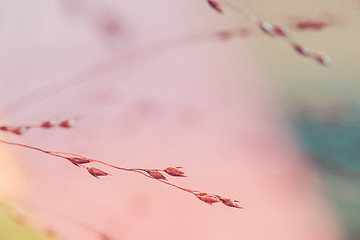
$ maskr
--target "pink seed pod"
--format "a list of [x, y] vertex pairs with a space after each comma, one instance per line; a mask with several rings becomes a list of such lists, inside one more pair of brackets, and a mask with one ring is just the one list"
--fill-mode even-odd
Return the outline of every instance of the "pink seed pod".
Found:
[[211, 194], [207, 193], [203, 193], [199, 192], [198, 193], [194, 193], [195, 196], [200, 200], [211, 205], [214, 203], [219, 202], [221, 201], [218, 196]]
[[300, 54], [304, 56], [308, 56], [310, 55], [310, 51], [308, 47], [304, 46], [294, 43], [293, 46], [294, 50], [298, 52]]
[[330, 66], [332, 62], [330, 57], [322, 55], [316, 55], [315, 54], [314, 59], [324, 66], [328, 67]]
[[177, 177], [187, 177], [183, 174], [185, 173], [178, 169], [182, 167], [169, 167], [165, 169], [164, 168], [164, 172], [165, 172], [169, 175]]
[[231, 207], [240, 208], [244, 208], [238, 205], [238, 201], [230, 198], [219, 197], [219, 198], [223, 204], [224, 204]]
[[47, 121], [46, 121], [41, 124], [40, 127], [45, 128], [50, 128], [56, 125], [57, 121], [56, 119], [52, 119]]
[[92, 167], [88, 168], [87, 166], [86, 168], [91, 175], [99, 179], [100, 179], [99, 176], [105, 176], [110, 175], [110, 174], [103, 171], [99, 169]]
[[223, 13], [223, 11], [218, 3], [212, 0], [207, 0], [210, 6], [215, 10], [220, 13]]
[[167, 180], [164, 175], [163, 175], [157, 170], [147, 170], [149, 169], [145, 170], [152, 178], [159, 179]]
[[264, 21], [259, 21], [258, 25], [261, 30], [267, 34], [273, 36], [274, 34], [274, 30], [273, 26], [270, 22]]
[[24, 134], [28, 129], [29, 129], [31, 128], [26, 126], [22, 126], [20, 127], [16, 127], [12, 129], [11, 128], [11, 132], [15, 134], [20, 135]]
[[70, 162], [77, 166], [81, 165], [82, 164], [90, 163], [91, 161], [91, 160], [81, 157], [71, 157], [67, 158]]
[[76, 121], [76, 120], [75, 118], [72, 118], [65, 120], [59, 123], [59, 126], [65, 128], [69, 128], [73, 127]]
[[329, 23], [320, 21], [302, 21], [295, 24], [295, 28], [302, 30], [310, 30], [308, 29], [316, 30], [320, 30], [330, 25]]
[[9, 131], [9, 127], [4, 125], [2, 126], [0, 126], [0, 130], [3, 131]]
[[274, 33], [279, 36], [288, 37], [290, 36], [290, 29], [286, 26], [279, 26], [277, 25], [273, 27]]

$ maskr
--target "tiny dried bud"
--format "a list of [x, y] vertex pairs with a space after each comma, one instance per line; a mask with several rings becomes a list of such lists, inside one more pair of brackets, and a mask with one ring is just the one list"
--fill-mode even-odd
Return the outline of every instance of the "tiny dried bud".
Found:
[[310, 51], [308, 47], [299, 45], [300, 44], [293, 44], [293, 48], [299, 53], [304, 56], [308, 56], [310, 55]]
[[274, 31], [277, 35], [287, 37], [289, 37], [290, 33], [290, 29], [286, 26], [274, 26]]
[[327, 56], [320, 55], [316, 55], [314, 58], [321, 64], [322, 64], [322, 65], [327, 67], [331, 65], [331, 58]]
[[212, 205], [212, 203], [220, 202], [221, 201], [218, 196], [214, 195], [215, 194], [204, 193], [198, 192], [200, 193], [194, 193], [195, 196], [200, 200], [211, 205]]
[[164, 175], [163, 175], [157, 170], [145, 170], [152, 178], [159, 179], [167, 180]]
[[103, 171], [99, 169], [92, 167], [88, 168], [86, 168], [91, 175], [99, 179], [100, 179], [99, 176], [105, 176], [110, 175], [110, 174]]
[[266, 21], [260, 21], [259, 24], [260, 29], [266, 33], [270, 35], [273, 35], [273, 28], [272, 24]]
[[164, 168], [164, 172], [165, 172], [170, 175], [172, 176], [181, 177], [187, 177], [183, 174], [185, 173], [178, 169], [181, 167], [169, 167], [165, 169]]
[[3, 131], [9, 131], [9, 127], [8, 127], [4, 125], [2, 126], [0, 126], [0, 130]]
[[325, 22], [307, 21], [302, 21], [304, 22], [299, 22], [295, 24], [295, 27], [298, 29], [302, 30], [311, 29], [316, 30], [320, 30], [328, 25], [330, 25], [329, 24]]
[[65, 128], [69, 128], [73, 127], [74, 123], [75, 125], [76, 120], [73, 118], [65, 120], [60, 123], [59, 122], [59, 126]]
[[16, 127], [11, 130], [11, 132], [15, 134], [20, 135], [24, 134], [29, 128], [30, 130], [30, 127], [24, 126], [20, 127]]
[[81, 164], [90, 163], [91, 161], [91, 160], [81, 157], [71, 157], [67, 158], [70, 162], [77, 166], [79, 166]]
[[216, 2], [212, 0], [208, 0], [209, 5], [215, 10], [220, 13], [224, 13], [223, 12], [219, 4]]
[[219, 197], [219, 198], [223, 204], [224, 204], [231, 207], [240, 208], [244, 208], [240, 206], [236, 203], [239, 201], [229, 198]]
[[51, 120], [43, 122], [40, 126], [40, 127], [45, 128], [50, 128], [54, 126], [56, 126], [54, 125], [58, 122], [57, 121], [56, 119], [51, 119]]

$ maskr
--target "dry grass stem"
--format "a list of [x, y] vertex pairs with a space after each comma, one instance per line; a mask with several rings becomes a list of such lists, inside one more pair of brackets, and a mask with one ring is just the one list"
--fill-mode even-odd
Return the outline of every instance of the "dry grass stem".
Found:
[[218, 195], [207, 193], [202, 192], [181, 187], [172, 183], [168, 182], [165, 176], [160, 172], [163, 172], [173, 177], [185, 177], [183, 171], [179, 170], [182, 167], [169, 167], [162, 170], [160, 169], [152, 169], [130, 168], [125, 168], [114, 165], [98, 160], [86, 157], [71, 153], [59, 152], [50, 151], [28, 145], [11, 142], [0, 140], [0, 142], [5, 144], [17, 146], [34, 150], [57, 157], [64, 159], [77, 166], [77, 167], [84, 168], [90, 174], [96, 178], [105, 177], [111, 175], [111, 174], [102, 170], [98, 168], [84, 166], [84, 164], [88, 164], [95, 163], [119, 170], [138, 173], [144, 176], [158, 181], [181, 190], [192, 194], [202, 201], [212, 205], [212, 203], [221, 202], [227, 206], [235, 207], [240, 208], [237, 204], [238, 200], [232, 200], [228, 198], [223, 198]]
[[48, 129], [54, 127], [70, 128], [73, 127], [77, 119], [78, 118], [69, 118], [69, 119], [62, 120], [59, 124], [57, 119], [51, 119], [47, 121], [45, 121], [37, 125], [29, 125], [19, 126], [1, 125], [0, 127], [0, 131], [13, 133], [14, 134], [18, 135], [22, 135], [28, 131], [28, 130], [36, 128]]
[[[227, 0], [218, 0], [216, 1], [212, 0], [208, 1], [211, 7], [217, 11], [222, 10], [221, 5], [223, 5], [236, 12], [240, 14], [245, 16], [248, 20], [254, 24], [267, 35], [273, 37], [280, 37], [285, 38], [288, 42], [294, 49], [297, 52], [301, 55], [305, 57], [311, 58], [315, 60], [324, 66], [331, 66], [331, 61], [330, 57], [321, 54], [316, 52], [309, 51], [304, 55], [304, 51], [298, 50], [304, 48], [309, 49], [296, 41], [293, 37], [289, 27], [285, 25], [279, 25], [273, 24], [260, 18], [252, 13], [245, 11], [237, 6], [231, 3]], [[324, 26], [325, 28], [325, 23], [322, 24], [318, 23], [309, 23], [304, 24], [296, 25], [297, 29], [303, 29], [317, 26], [318, 27]]]

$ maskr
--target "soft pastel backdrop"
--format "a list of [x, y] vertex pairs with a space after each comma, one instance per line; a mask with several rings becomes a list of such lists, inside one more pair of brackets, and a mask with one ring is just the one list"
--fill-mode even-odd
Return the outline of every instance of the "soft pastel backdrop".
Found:
[[[237, 198], [245, 210], [240, 210], [218, 205], [211, 207], [190, 195], [138, 175], [110, 170], [113, 175], [100, 181], [66, 162], [40, 153], [15, 147], [1, 146], [1, 163], [9, 167], [2, 168], [0, 183], [2, 199], [27, 209], [39, 225], [53, 228], [68, 239], [97, 239], [94, 235], [79, 226], [77, 222], [96, 228], [118, 239], [209, 239], [346, 239], [334, 201], [328, 200], [327, 184], [297, 134], [295, 117], [303, 107], [307, 110], [326, 102], [327, 92], [346, 94], [352, 81], [340, 77], [350, 73], [358, 77], [358, 69], [352, 67], [359, 50], [349, 41], [356, 38], [356, 3], [350, 2], [303, 1], [290, 4], [284, 1], [275, 1], [270, 5], [265, 1], [254, 1], [248, 5], [239, 1], [233, 3], [246, 7], [273, 22], [287, 22], [293, 16], [307, 16], [309, 9], [315, 14], [328, 11], [343, 11], [348, 22], [323, 32], [300, 33], [295, 36], [313, 49], [332, 55], [336, 66], [327, 70], [311, 60], [300, 57], [282, 40], [268, 38], [259, 33], [249, 37], [225, 41], [181, 42], [171, 46], [155, 43], [203, 32], [226, 29], [238, 26], [251, 26], [246, 19], [227, 10], [224, 17], [212, 10], [205, 1], [90, 1], [48, 1], [34, 0], [26, 2], [3, 0], [0, 12], [0, 62], [2, 123], [15, 124], [31, 124], [54, 118], [79, 117], [74, 129], [32, 130], [20, 137], [2, 133], [0, 138], [57, 151], [73, 152], [126, 167], [159, 168], [170, 166], [183, 166], [189, 178], [173, 179], [178, 185]], [[19, 228], [2, 212], [0, 226], [0, 236], [5, 239], [25, 239]]]

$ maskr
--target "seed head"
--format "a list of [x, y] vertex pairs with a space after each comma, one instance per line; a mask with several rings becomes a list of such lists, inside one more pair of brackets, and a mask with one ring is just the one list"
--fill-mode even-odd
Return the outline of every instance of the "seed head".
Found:
[[308, 56], [310, 55], [310, 51], [308, 47], [307, 46], [303, 46], [295, 43], [294, 45], [293, 43], [293, 48], [299, 53], [304, 56]]
[[185, 173], [178, 169], [181, 167], [169, 167], [165, 169], [164, 168], [164, 172], [165, 172], [170, 175], [172, 176], [181, 177], [187, 177], [183, 174]]
[[223, 11], [220, 6], [218, 2], [212, 0], [208, 0], [209, 5], [215, 10], [219, 13], [223, 13]]
[[4, 125], [2, 126], [0, 126], [0, 130], [3, 131], [9, 131], [9, 127]]
[[79, 166], [81, 164], [90, 163], [91, 161], [91, 160], [81, 157], [71, 157], [67, 158], [70, 162], [77, 166]]
[[224, 204], [231, 207], [240, 208], [244, 208], [238, 205], [238, 201], [230, 198], [226, 198], [222, 197], [219, 196], [219, 198], [223, 204]]
[[304, 30], [311, 29], [316, 30], [320, 30], [330, 25], [329, 23], [318, 21], [303, 21], [295, 24], [295, 27], [298, 29]]
[[146, 169], [148, 170], [145, 170], [152, 178], [159, 179], [167, 180], [164, 175], [163, 175], [157, 170], [152, 170]]
[[314, 57], [321, 65], [322, 63], [322, 65], [327, 67], [331, 65], [331, 58], [327, 56], [321, 55], [317, 55]]
[[56, 125], [57, 121], [56, 119], [52, 119], [47, 121], [46, 121], [41, 124], [40, 127], [45, 128], [50, 128]]
[[103, 171], [99, 169], [92, 167], [88, 168], [87, 166], [86, 168], [91, 175], [99, 179], [100, 179], [99, 176], [105, 176], [110, 175], [110, 174]]
[[70, 118], [72, 119], [68, 119], [63, 121], [59, 123], [59, 126], [65, 128], [69, 128], [73, 127], [74, 123], [75, 125], [76, 119], [74, 118]]
[[212, 205], [212, 203], [220, 202], [221, 201], [218, 196], [217, 196], [213, 194], [197, 192], [195, 192], [194, 195], [200, 200], [211, 205]]
[[267, 34], [271, 35], [272, 36], [274, 35], [273, 30], [274, 30], [272, 24], [269, 22], [265, 21], [261, 21], [258, 23], [261, 30]]
[[31, 128], [26, 126], [22, 126], [20, 127], [16, 127], [11, 130], [11, 132], [15, 134], [20, 135], [24, 134], [24, 133], [29, 129]]
[[286, 26], [279, 26], [278, 25], [274, 26], [274, 30], [273, 28], [275, 34], [280, 35], [278, 36], [289, 37], [290, 35], [290, 29]]

